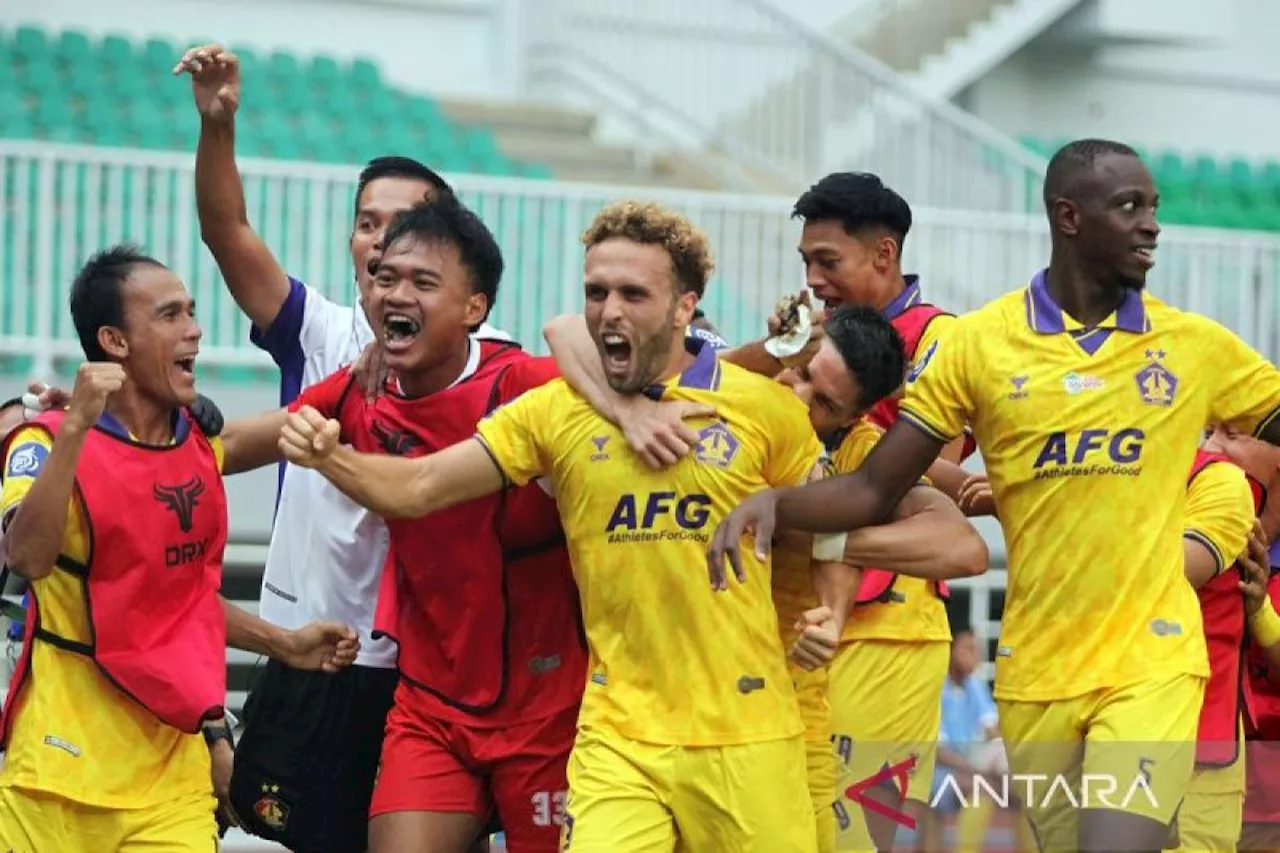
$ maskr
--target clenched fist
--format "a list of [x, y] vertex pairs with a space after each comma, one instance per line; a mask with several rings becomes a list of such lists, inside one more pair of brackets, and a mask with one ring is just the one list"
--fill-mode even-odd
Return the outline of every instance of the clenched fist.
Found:
[[805, 612], [795, 626], [800, 633], [790, 652], [790, 657], [793, 662], [805, 670], [813, 670], [818, 669], [830, 663], [839, 647], [840, 629], [831, 607], [821, 606]]
[[192, 92], [197, 109], [202, 117], [220, 123], [230, 122], [240, 103], [240, 70], [239, 61], [235, 54], [227, 51], [221, 45], [214, 44], [191, 48], [173, 69], [175, 75], [186, 73], [192, 77]]
[[109, 396], [121, 389], [127, 377], [122, 365], [112, 362], [86, 362], [79, 367], [73, 389], [64, 427], [79, 431], [86, 431], [96, 423], [104, 411]]
[[278, 446], [287, 461], [300, 467], [317, 468], [332, 454], [339, 442], [340, 428], [338, 421], [326, 418], [311, 406], [302, 406], [299, 410], [290, 414], [281, 430]]

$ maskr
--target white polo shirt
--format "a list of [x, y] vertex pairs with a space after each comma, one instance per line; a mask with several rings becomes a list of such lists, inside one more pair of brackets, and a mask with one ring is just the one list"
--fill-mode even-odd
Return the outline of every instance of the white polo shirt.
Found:
[[[356, 665], [390, 668], [396, 664], [396, 646], [388, 639], [373, 640], [371, 634], [381, 573], [388, 548], [388, 532], [381, 518], [354, 504], [317, 472], [282, 463], [277, 510], [262, 584], [260, 614], [264, 620], [291, 630], [320, 619], [340, 621], [359, 630], [361, 646]], [[263, 333], [254, 328], [250, 340], [270, 354], [281, 370], [281, 405], [289, 405], [306, 388], [355, 360], [374, 337], [362, 310], [337, 304], [300, 281], [290, 278], [290, 293], [271, 327]], [[507, 335], [485, 323], [475, 337], [492, 340], [511, 340]]]

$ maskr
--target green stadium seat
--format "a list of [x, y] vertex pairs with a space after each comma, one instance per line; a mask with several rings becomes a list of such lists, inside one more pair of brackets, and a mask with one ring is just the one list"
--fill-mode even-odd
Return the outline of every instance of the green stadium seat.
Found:
[[366, 59], [358, 59], [352, 63], [350, 71], [350, 81], [358, 88], [380, 89], [382, 85], [381, 75], [374, 63]]
[[145, 43], [139, 65], [141, 71], [155, 75], [160, 74], [168, 74], [181, 57], [184, 52], [175, 45], [160, 39], [150, 39]]
[[105, 65], [114, 69], [125, 68], [133, 63], [133, 49], [131, 44], [126, 38], [114, 35], [105, 37], [98, 51], [98, 58]]
[[78, 62], [93, 55], [94, 51], [88, 36], [82, 32], [71, 30], [61, 32], [53, 51], [59, 60], [64, 63], [71, 63]]
[[49, 52], [49, 44], [45, 32], [37, 27], [21, 26], [14, 33], [12, 48], [14, 57], [22, 62], [28, 62], [46, 57]]
[[14, 79], [26, 92], [35, 97], [46, 98], [52, 93], [56, 93], [61, 86], [62, 79], [58, 68], [45, 57], [17, 66], [14, 75]]
[[266, 68], [266, 74], [270, 80], [274, 84], [282, 80], [295, 80], [301, 75], [301, 67], [296, 57], [291, 54], [276, 52], [269, 57]]

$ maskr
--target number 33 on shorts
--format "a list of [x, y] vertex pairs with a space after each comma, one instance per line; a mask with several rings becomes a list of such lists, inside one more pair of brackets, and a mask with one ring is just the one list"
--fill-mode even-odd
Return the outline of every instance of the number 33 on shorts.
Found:
[[534, 793], [531, 797], [532, 812], [531, 819], [534, 826], [544, 827], [553, 825], [562, 826], [565, 820], [566, 791], [562, 790], [552, 792], [542, 791]]

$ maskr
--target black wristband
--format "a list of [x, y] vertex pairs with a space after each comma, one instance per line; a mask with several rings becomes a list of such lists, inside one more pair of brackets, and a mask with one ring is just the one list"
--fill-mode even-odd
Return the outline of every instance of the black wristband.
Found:
[[202, 732], [207, 745], [211, 747], [216, 744], [219, 740], [226, 740], [233, 749], [235, 745], [234, 738], [231, 728], [224, 723], [219, 723], [215, 724], [207, 724], [202, 727]]

